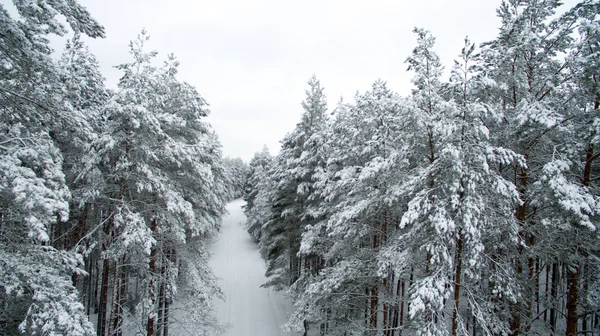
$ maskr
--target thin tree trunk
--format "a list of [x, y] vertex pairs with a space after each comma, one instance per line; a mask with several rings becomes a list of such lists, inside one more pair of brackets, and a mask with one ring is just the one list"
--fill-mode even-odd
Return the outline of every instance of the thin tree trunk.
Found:
[[[370, 334], [377, 334], [378, 306], [378, 281], [377, 278], [372, 286], [370, 292], [370, 310], [369, 323], [369, 327], [371, 331]], [[377, 232], [375, 231], [377, 226], [375, 224], [372, 229], [373, 229], [373, 244], [372, 246], [375, 250], [379, 245], [379, 238]]]
[[[530, 257], [528, 259], [528, 273], [529, 271], [528, 280], [529, 285], [532, 291], [536, 289], [537, 285], [538, 277], [536, 276], [535, 267], [536, 262], [534, 258]], [[532, 320], [533, 314], [534, 301], [537, 295], [532, 293], [532, 294], [528, 301], [527, 308], [527, 318], [528, 322], [526, 326], [526, 333], [529, 333], [531, 327], [533, 322]], [[534, 246], [535, 242], [535, 237], [530, 232], [528, 242], [530, 248]], [[535, 280], [536, 286], [532, 285]]]
[[170, 303], [168, 301], [170, 300], [165, 301], [164, 317], [163, 336], [168, 336], [169, 332], [169, 328], [168, 330], [169, 324], [169, 307]]
[[[405, 299], [404, 301], [405, 293], [405, 284], [404, 280], [402, 280], [401, 291], [401, 296], [402, 298], [399, 313], [400, 311], [400, 318], [399, 325], [400, 329], [399, 332], [399, 336], [402, 336], [402, 332], [404, 324], [404, 305]], [[412, 272], [411, 275], [410, 279], [412, 282]]]
[[307, 336], [308, 335], [309, 325], [307, 320], [303, 320], [303, 326], [304, 330], [303, 332], [303, 336]]
[[[386, 297], [383, 297], [382, 300], [383, 301], [382, 308], [383, 309], [382, 314], [382, 330], [384, 334], [387, 333], [388, 329], [388, 306], [386, 302]], [[383, 278], [383, 288], [387, 290], [388, 286], [387, 278]]]
[[93, 291], [94, 291], [93, 287], [95, 274], [93, 271], [94, 267], [93, 262], [93, 255], [89, 254], [87, 258], [86, 267], [88, 274], [87, 280], [85, 283], [86, 290], [85, 303], [86, 313], [88, 317], [91, 315], [91, 308], [93, 300]]
[[[521, 233], [527, 235], [525, 231], [525, 226], [527, 211], [526, 191], [528, 182], [527, 168], [520, 168], [520, 173], [517, 178], [519, 187], [519, 193], [522, 203], [517, 207], [516, 214], [516, 219], [520, 226]], [[521, 331], [521, 317], [517, 302], [517, 307], [513, 307], [511, 326], [512, 336], [518, 336]], [[523, 269], [520, 263], [520, 257], [523, 252], [523, 248], [519, 245], [518, 254], [516, 261], [516, 268], [518, 275], [523, 275]], [[525, 157], [526, 163], [528, 158], [526, 154]]]
[[101, 280], [100, 303], [98, 309], [97, 334], [99, 336], [104, 336], [106, 333], [106, 319], [108, 304], [108, 296], [110, 260], [107, 258], [103, 260], [102, 278]]
[[536, 262], [535, 278], [536, 280], [536, 292], [535, 296], [536, 306], [536, 314], [539, 314], [540, 310], [540, 282], [541, 266], [541, 260], [537, 259]]
[[[580, 263], [577, 261], [573, 267], [574, 270], [569, 269], [568, 275], [567, 315], [566, 336], [574, 336], [577, 332], [577, 309], [579, 297], [579, 271]], [[586, 160], [583, 175], [581, 181], [584, 187], [588, 187], [591, 181], [591, 174], [593, 161], [595, 160], [594, 155], [594, 144], [590, 142], [586, 150]], [[575, 255], [579, 254], [579, 246], [575, 246]], [[599, 102], [595, 102], [595, 108], [598, 109]]]
[[566, 331], [565, 336], [575, 336], [577, 333], [577, 308], [579, 279], [579, 275], [578, 264], [573, 271], [569, 270], [568, 273], [568, 284], [567, 304]]
[[98, 292], [100, 284], [99, 281], [101, 279], [100, 274], [100, 261], [96, 259], [94, 262], [95, 272], [96, 276], [94, 280], [94, 289], [93, 287], [94, 292], [93, 297], [94, 313], [97, 314], [99, 313], [99, 294]]
[[401, 296], [400, 295], [400, 282], [404, 280], [399, 279], [396, 283], [396, 288], [395, 303], [393, 311], [392, 320], [392, 325], [391, 332], [388, 333], [388, 336], [394, 336], [395, 332], [398, 327], [399, 312], [400, 306], [400, 300], [402, 300]]
[[558, 274], [559, 270], [558, 263], [554, 262], [552, 266], [552, 270], [551, 299], [552, 300], [550, 312], [550, 327], [553, 332], [557, 331], [556, 330], [556, 313], [558, 306], [558, 297], [557, 299], [559, 277]]
[[452, 322], [452, 336], [456, 336], [458, 327], [458, 313], [460, 301], [460, 290], [461, 282], [462, 264], [462, 260], [463, 240], [459, 232], [458, 242], [457, 240], [456, 263], [455, 277], [454, 288], [454, 308]]
[[544, 310], [544, 318], [545, 322], [548, 322], [547, 317], [549, 300], [548, 299], [548, 294], [550, 278], [550, 268], [548, 264], [545, 265], [546, 269], [545, 283], [544, 298], [545, 303]]
[[127, 263], [127, 257], [125, 254], [122, 258], [121, 274], [119, 299], [118, 303], [117, 312], [117, 320], [115, 326], [115, 332], [117, 336], [122, 336], [122, 328], [124, 320], [124, 309], [125, 301], [127, 296], [128, 282], [128, 277], [127, 272], [128, 268]]
[[167, 258], [163, 257], [161, 262], [160, 281], [159, 290], [158, 313], [158, 335], [162, 335], [164, 324], [164, 316], [165, 298], [166, 300], [165, 291], [165, 285], [166, 263], [166, 259]]
[[[588, 293], [589, 289], [589, 274], [588, 276], [589, 271], [585, 264], [583, 265], [582, 266], [581, 275], [583, 283], [583, 291], [584, 293]], [[590, 316], [589, 314], [585, 314], [581, 319], [582, 319], [582, 326], [581, 330], [582, 330], [584, 336], [586, 336], [589, 334], [588, 325], [588, 319]]]
[[[99, 302], [97, 326], [97, 336], [104, 336], [106, 333], [106, 321], [108, 309], [108, 299], [109, 279], [109, 275], [111, 263], [106, 255], [103, 261], [101, 285], [100, 298]], [[104, 235], [102, 245], [102, 252], [106, 253], [109, 249], [113, 225], [113, 217], [111, 216], [107, 219], [103, 229]]]
[[[149, 274], [150, 278], [149, 285], [149, 295], [151, 304], [147, 319], [147, 336], [154, 336], [155, 329], [155, 307], [157, 299], [156, 296], [156, 287], [155, 283], [156, 271], [156, 262], [157, 248], [156, 244], [153, 244], [151, 249], [149, 265]], [[153, 218], [151, 221], [151, 229], [152, 233], [156, 238], [157, 224], [157, 219]]]
[[370, 318], [369, 312], [370, 304], [369, 288], [367, 286], [365, 289], [365, 309], [364, 313], [365, 323], [365, 329], [368, 329]]
[[116, 320], [117, 322], [118, 306], [119, 302], [120, 286], [119, 266], [117, 260], [113, 264], [113, 282], [112, 291], [111, 310], [108, 333], [109, 336], [114, 336], [115, 334]]

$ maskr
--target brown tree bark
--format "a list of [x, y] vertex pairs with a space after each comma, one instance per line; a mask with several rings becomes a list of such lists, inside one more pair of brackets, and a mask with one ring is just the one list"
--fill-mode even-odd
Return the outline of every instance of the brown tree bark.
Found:
[[577, 267], [573, 270], [568, 271], [567, 289], [568, 287], [567, 300], [567, 306], [566, 329], [565, 336], [575, 336], [577, 333], [577, 323], [578, 319], [577, 312], [577, 305], [579, 290], [578, 291], [579, 281], [579, 271]]
[[377, 330], [378, 306], [378, 287], [376, 282], [371, 288], [370, 293], [370, 313], [369, 326], [371, 330], [372, 333], [376, 331]]
[[[522, 203], [517, 208], [515, 216], [520, 226], [521, 234], [528, 235], [525, 230], [527, 211], [527, 206], [526, 191], [528, 183], [528, 175], [527, 168], [517, 168], [520, 172], [517, 177], [518, 190]], [[521, 318], [518, 303], [513, 308], [511, 326], [511, 336], [518, 336], [521, 332]], [[519, 276], [523, 275], [523, 268], [521, 265], [520, 257], [523, 253], [523, 249], [520, 245], [518, 249], [518, 254], [516, 262], [516, 269]], [[525, 159], [527, 163], [528, 157], [525, 153]]]
[[[569, 269], [567, 283], [568, 288], [567, 301], [567, 313], [566, 336], [574, 336], [577, 332], [577, 323], [578, 319], [577, 315], [577, 311], [579, 296], [579, 262], [577, 261], [574, 266], [573, 270]], [[592, 164], [596, 158], [594, 155], [594, 144], [590, 142], [586, 150], [586, 159], [583, 174], [581, 181], [582, 185], [586, 187], [589, 187], [591, 180]], [[579, 255], [579, 246], [575, 246], [575, 255]], [[595, 107], [596, 111], [599, 107], [599, 102], [595, 102]]]
[[455, 278], [454, 287], [454, 308], [452, 322], [452, 336], [456, 336], [458, 327], [458, 313], [460, 301], [461, 274], [462, 272], [462, 260], [463, 240], [459, 232], [458, 242], [457, 240], [456, 261]]

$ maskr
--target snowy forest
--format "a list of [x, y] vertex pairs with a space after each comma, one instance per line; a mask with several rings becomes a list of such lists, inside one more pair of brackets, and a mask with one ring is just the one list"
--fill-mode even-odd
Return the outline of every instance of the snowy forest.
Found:
[[[149, 36], [143, 31], [130, 45], [131, 62], [117, 66], [123, 72], [116, 91], [106, 88], [98, 63], [82, 40], [82, 34], [95, 39], [104, 37], [104, 29], [82, 6], [71, 0], [13, 1], [19, 17], [13, 17], [0, 4], [0, 131], [0, 335], [122, 335], [126, 329], [130, 334], [168, 335], [174, 310], [179, 323], [192, 324], [199, 335], [218, 327], [211, 315], [211, 299], [220, 293], [207, 263], [208, 258], [203, 239], [217, 229], [227, 201], [240, 194], [244, 165], [222, 158], [221, 146], [214, 132], [203, 119], [209, 112], [206, 103], [193, 87], [177, 79], [178, 61], [173, 55], [163, 56], [161, 66], [155, 66], [157, 53], [144, 47]], [[54, 57], [47, 38], [51, 34], [69, 38], [63, 56]]]
[[308, 83], [302, 119], [282, 141], [282, 150], [273, 157], [266, 150], [253, 156], [245, 199], [249, 228], [268, 264], [269, 285], [293, 294], [296, 309], [286, 328], [323, 335], [598, 335], [600, 331], [600, 269], [598, 232], [600, 204], [598, 160], [600, 87], [600, 1], [585, 1], [557, 16], [558, 0], [527, 1], [507, 0], [497, 9], [502, 23], [497, 38], [478, 47], [466, 38], [447, 79], [443, 78], [444, 66], [435, 52], [435, 38], [425, 29], [415, 29], [416, 46], [406, 60], [414, 86], [410, 97], [399, 96], [378, 79], [369, 91], [357, 94], [352, 102], [341, 102], [329, 110], [324, 89], [314, 76]]
[[[296, 309], [283, 329], [307, 335], [369, 336], [450, 335], [600, 335], [600, 167], [596, 164], [600, 154], [600, 0], [584, 0], [572, 8], [563, 8], [559, 0], [503, 0], [496, 11], [502, 22], [495, 40], [476, 45], [466, 37], [453, 65], [441, 64], [433, 35], [427, 29], [414, 28], [414, 51], [404, 60], [413, 82], [412, 94], [404, 97], [392, 91], [382, 79], [374, 82], [369, 90], [329, 108], [324, 87], [315, 76], [309, 79], [300, 122], [281, 142], [281, 150], [273, 156], [266, 147], [247, 164], [240, 159], [224, 157], [220, 141], [208, 121], [208, 104], [192, 85], [178, 79], [178, 58], [148, 49], [149, 35], [144, 30], [129, 44], [130, 62], [117, 65], [122, 75], [115, 90], [107, 87], [98, 62], [84, 42], [86, 38], [105, 38], [105, 28], [76, 0], [13, 0], [15, 13], [0, 5], [0, 335], [215, 335], [225, 330], [211, 310], [222, 294], [209, 263], [208, 239], [218, 233], [228, 201], [241, 197], [245, 200], [246, 226], [267, 264], [266, 286], [290, 295]], [[68, 40], [62, 55], [55, 55], [49, 39], [52, 34]]]

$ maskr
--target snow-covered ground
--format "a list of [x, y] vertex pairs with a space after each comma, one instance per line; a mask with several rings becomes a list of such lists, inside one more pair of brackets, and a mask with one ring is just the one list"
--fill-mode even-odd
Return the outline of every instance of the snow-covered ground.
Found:
[[282, 332], [281, 327], [286, 321], [293, 308], [290, 300], [281, 293], [260, 287], [266, 280], [265, 275], [265, 264], [259, 253], [258, 248], [245, 229], [245, 217], [241, 208], [244, 202], [239, 199], [228, 204], [229, 214], [223, 218], [222, 230], [215, 242], [210, 246], [210, 250], [213, 255], [210, 264], [215, 274], [219, 279], [219, 284], [225, 296], [225, 301], [217, 301], [215, 309], [215, 313], [221, 322], [231, 326], [224, 335], [249, 336], [286, 336], [298, 334]]

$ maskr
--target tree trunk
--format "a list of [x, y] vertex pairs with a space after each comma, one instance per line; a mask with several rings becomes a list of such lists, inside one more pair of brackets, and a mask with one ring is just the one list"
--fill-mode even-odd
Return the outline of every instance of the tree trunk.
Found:
[[395, 303], [393, 311], [392, 320], [392, 325], [391, 332], [389, 332], [387, 336], [393, 336], [395, 335], [395, 331], [398, 327], [400, 303], [403, 298], [400, 295], [400, 282], [404, 280], [399, 279], [396, 283], [396, 292]]
[[535, 300], [536, 304], [536, 314], [539, 314], [540, 310], [540, 276], [542, 267], [541, 266], [541, 261], [537, 258], [535, 266], [536, 268], [535, 272], [536, 288]]
[[[376, 279], [370, 290], [370, 298], [369, 300], [370, 304], [369, 311], [369, 322], [370, 334], [376, 335], [377, 331], [378, 309], [378, 279]], [[379, 237], [376, 231], [378, 225], [374, 224], [371, 229], [372, 229], [372, 247], [375, 251], [379, 246]]]
[[[151, 304], [150, 311], [148, 312], [147, 323], [147, 336], [154, 336], [155, 328], [154, 330], [155, 318], [155, 307], [157, 299], [156, 296], [155, 282], [156, 272], [156, 262], [157, 248], [156, 243], [152, 245], [150, 256], [149, 267], [149, 275], [150, 279], [149, 284], [149, 296]], [[151, 221], [151, 227], [152, 235], [156, 237], [157, 225], [157, 221], [155, 217]]]
[[117, 310], [117, 319], [115, 325], [115, 332], [117, 336], [122, 336], [122, 328], [124, 320], [124, 309], [125, 301], [127, 296], [128, 282], [128, 277], [127, 272], [128, 268], [127, 263], [127, 257], [126, 255], [122, 257], [121, 276], [119, 294], [119, 298]]
[[558, 296], [557, 298], [558, 291], [559, 273], [558, 275], [559, 270], [558, 263], [554, 262], [552, 266], [552, 270], [551, 299], [550, 319], [550, 327], [553, 333], [556, 331], [556, 311], [558, 307]]
[[364, 313], [365, 323], [365, 329], [369, 329], [368, 328], [370, 321], [369, 308], [370, 310], [370, 303], [369, 288], [367, 287], [365, 287], [365, 309]]
[[94, 280], [94, 285], [93, 292], [94, 290], [93, 299], [93, 305], [94, 310], [93, 310], [95, 314], [99, 313], [98, 309], [99, 309], [99, 295], [98, 291], [101, 284], [99, 282], [100, 278], [99, 273], [100, 275], [100, 264], [99, 260], [94, 260], [94, 262], [95, 272], [96, 276]]
[[[402, 299], [399, 312], [400, 312], [399, 323], [400, 330], [399, 331], [399, 336], [401, 336], [404, 324], [404, 305], [405, 299], [404, 301], [405, 291], [405, 284], [404, 280], [402, 280], [401, 291], [401, 295]], [[411, 282], [412, 280], [412, 272], [411, 274]]]
[[454, 288], [454, 308], [452, 322], [452, 336], [456, 336], [458, 327], [458, 313], [460, 301], [460, 290], [461, 282], [462, 264], [462, 260], [463, 240], [459, 233], [457, 244], [456, 259], [455, 279]]
[[115, 336], [115, 331], [116, 323], [117, 319], [118, 309], [120, 289], [120, 283], [119, 285], [120, 280], [118, 263], [116, 260], [113, 264], [113, 281], [112, 292], [111, 309], [111, 313], [109, 321], [109, 325], [108, 334], [110, 336]]
[[[527, 235], [525, 228], [527, 212], [527, 207], [526, 192], [528, 181], [527, 168], [520, 168], [520, 173], [516, 179], [519, 191], [520, 198], [522, 202], [517, 208], [515, 216], [520, 227], [520, 233], [523, 235]], [[516, 336], [520, 334], [521, 330], [521, 318], [518, 303], [513, 308], [511, 326], [511, 335]], [[523, 270], [520, 258], [523, 252], [523, 248], [519, 245], [518, 250], [518, 254], [516, 260], [516, 269], [520, 279], [524, 271]], [[527, 154], [525, 154], [526, 164], [528, 158]]]
[[93, 273], [93, 255], [90, 253], [86, 259], [86, 269], [88, 273], [87, 280], [85, 283], [85, 290], [86, 294], [85, 299], [85, 304], [86, 312], [88, 319], [91, 314], [91, 309], [93, 298], [93, 289], [94, 279], [95, 273]]
[[163, 332], [163, 336], [168, 336], [169, 332], [168, 325], [169, 327], [169, 305], [170, 305], [168, 301], [169, 301], [168, 299], [165, 303], [164, 314], [164, 321]]
[[548, 318], [547, 320], [548, 314], [548, 307], [549, 303], [548, 294], [550, 278], [550, 268], [548, 264], [545, 265], [546, 269], [545, 283], [544, 296], [545, 305], [544, 308], [544, 321], [548, 323]]
[[[583, 266], [582, 264], [581, 276], [583, 283], [583, 292], [588, 294], [589, 290], [589, 268], [584, 264]], [[586, 314], [581, 318], [582, 320], [582, 326], [581, 330], [582, 330], [584, 336], [586, 336], [589, 334], [588, 325], [588, 319], [590, 316], [590, 314]]]
[[107, 258], [103, 260], [102, 278], [101, 280], [100, 303], [98, 309], [97, 336], [104, 336], [106, 333], [106, 319], [108, 304], [109, 271], [110, 267], [110, 262]]
[[[106, 319], [108, 307], [109, 272], [110, 270], [110, 261], [106, 255], [103, 264], [101, 286], [99, 309], [98, 310], [97, 335], [100, 336], [104, 336], [106, 333]], [[108, 250], [110, 243], [110, 237], [112, 232], [113, 224], [113, 216], [107, 218], [106, 222], [103, 228], [104, 235], [102, 245], [102, 252], [104, 253]]]
[[304, 330], [303, 332], [303, 336], [307, 336], [308, 334], [309, 327], [308, 325], [308, 321], [306, 320], [303, 321], [303, 326]]
[[160, 280], [159, 290], [158, 313], [158, 326], [157, 330], [159, 335], [161, 335], [163, 331], [164, 325], [164, 310], [166, 297], [165, 292], [165, 287], [166, 265], [166, 258], [163, 256], [161, 263]]
[[[567, 283], [568, 287], [567, 304], [567, 315], [566, 336], [574, 336], [577, 332], [577, 309], [579, 297], [579, 269], [580, 265], [578, 260], [573, 267], [573, 272], [569, 267]], [[594, 155], [594, 144], [590, 142], [586, 150], [586, 158], [583, 175], [581, 181], [584, 187], [588, 187], [591, 181], [591, 174], [593, 161], [595, 160]], [[576, 257], [579, 253], [579, 246], [575, 246], [575, 253]], [[598, 109], [598, 102], [595, 103], [595, 108]]]
[[568, 273], [568, 283], [567, 306], [567, 317], [566, 331], [565, 336], [575, 336], [577, 333], [577, 308], [579, 279], [579, 275], [578, 264], [573, 271], [569, 270]]
[[[387, 333], [388, 329], [388, 306], [386, 302], [385, 301], [385, 297], [381, 300], [383, 301], [382, 310], [383, 308], [382, 323], [382, 328], [384, 335]], [[387, 289], [388, 287], [387, 282], [387, 278], [383, 278], [383, 288]]]

